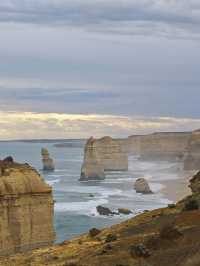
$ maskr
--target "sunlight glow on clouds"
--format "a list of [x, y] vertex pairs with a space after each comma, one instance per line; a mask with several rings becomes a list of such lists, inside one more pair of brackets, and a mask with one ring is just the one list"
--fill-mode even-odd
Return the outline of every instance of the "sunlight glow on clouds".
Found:
[[153, 117], [149, 118], [145, 117], [133, 117], [123, 116], [101, 115], [94, 114], [86, 115], [76, 114], [42, 113], [20, 112], [0, 112], [0, 140], [15, 139], [59, 138], [87, 138], [92, 135], [96, 137], [100, 137], [106, 135], [110, 135], [114, 137], [127, 137], [128, 135], [150, 133], [156, 131], [180, 131], [197, 129], [200, 124], [200, 119], [157, 117]]

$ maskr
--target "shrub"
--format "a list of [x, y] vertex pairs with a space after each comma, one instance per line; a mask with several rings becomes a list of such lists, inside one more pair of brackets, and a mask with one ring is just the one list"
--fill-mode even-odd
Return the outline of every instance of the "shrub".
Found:
[[199, 205], [198, 201], [194, 199], [191, 199], [185, 203], [184, 210], [187, 211], [195, 210], [199, 209]]

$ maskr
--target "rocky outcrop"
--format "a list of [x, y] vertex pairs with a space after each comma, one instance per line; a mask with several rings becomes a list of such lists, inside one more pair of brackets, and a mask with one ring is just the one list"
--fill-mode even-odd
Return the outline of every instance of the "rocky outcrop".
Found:
[[118, 213], [121, 214], [127, 215], [132, 214], [132, 211], [126, 208], [118, 208]]
[[43, 169], [45, 171], [54, 171], [55, 169], [54, 163], [52, 157], [51, 159], [48, 151], [48, 150], [44, 148], [42, 148], [41, 153], [42, 157]]
[[198, 195], [200, 196], [200, 171], [197, 173], [196, 173], [190, 181], [190, 185], [189, 186], [191, 189], [193, 194]]
[[197, 130], [193, 132], [190, 138], [187, 148], [187, 152], [185, 156], [184, 163], [184, 169], [187, 170], [200, 170], [200, 130]]
[[102, 180], [105, 179], [105, 175], [103, 166], [97, 155], [97, 153], [95, 145], [94, 146], [95, 140], [91, 137], [87, 142], [85, 146], [84, 155], [84, 161], [82, 166], [81, 171], [80, 181], [98, 180]]
[[112, 215], [116, 214], [109, 209], [109, 208], [101, 206], [102, 205], [100, 205], [96, 207], [96, 209], [100, 216], [101, 215], [106, 216]]
[[53, 228], [53, 205], [54, 205], [51, 188], [47, 185], [39, 174], [31, 167], [27, 164], [23, 165], [15, 163], [10, 160], [0, 161], [0, 218], [0, 255], [10, 254], [15, 252], [29, 250], [35, 248], [52, 244], [55, 236]]
[[148, 183], [146, 179], [142, 178], [138, 178], [135, 183], [134, 185], [134, 189], [135, 189], [137, 193], [147, 194], [151, 194], [152, 192]]

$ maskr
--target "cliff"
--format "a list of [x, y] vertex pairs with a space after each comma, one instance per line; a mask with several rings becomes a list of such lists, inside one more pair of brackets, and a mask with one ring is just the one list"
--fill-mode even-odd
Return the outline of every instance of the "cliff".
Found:
[[187, 152], [184, 161], [184, 169], [187, 170], [199, 170], [200, 168], [200, 130], [195, 130], [197, 131], [192, 132], [191, 136], [189, 140], [187, 148]]
[[187, 149], [188, 144], [191, 134], [190, 132], [161, 132], [159, 133], [155, 133], [147, 135], [135, 136], [131, 136], [128, 138], [129, 146], [130, 148], [129, 153], [135, 153], [139, 155], [141, 159], [160, 160], [169, 160], [177, 158], [178, 159], [182, 159]]
[[[59, 245], [49, 248], [38, 249], [30, 253], [20, 254], [14, 256], [10, 258], [0, 258], [0, 266], [29, 266], [42, 266], [46, 265], [57, 266], [147, 266], [167, 266], [171, 265], [182, 266], [200, 266], [200, 212], [199, 207], [193, 205], [189, 205], [185, 208], [188, 197], [181, 204], [173, 205], [169, 205], [169, 207], [145, 212], [122, 223], [103, 230], [93, 229], [88, 233], [70, 241], [66, 241]], [[192, 196], [199, 195], [200, 179], [200, 173], [191, 179]]]
[[47, 185], [39, 174], [33, 168], [26, 164], [23, 165], [12, 162], [0, 161], [0, 237], [0, 255], [15, 253], [15, 252], [29, 250], [35, 248], [52, 244], [54, 240], [53, 219], [53, 201], [51, 188]]

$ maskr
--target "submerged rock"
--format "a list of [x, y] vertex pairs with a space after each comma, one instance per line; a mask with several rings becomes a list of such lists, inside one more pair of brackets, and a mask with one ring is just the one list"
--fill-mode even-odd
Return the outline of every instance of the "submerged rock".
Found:
[[154, 193], [151, 190], [149, 185], [146, 179], [142, 178], [138, 178], [140, 179], [137, 179], [134, 185], [134, 189], [135, 189], [137, 193], [149, 194]]
[[126, 208], [118, 208], [119, 215], [120, 214], [128, 215], [132, 213], [132, 211]]
[[115, 213], [110, 210], [109, 208], [101, 206], [102, 205], [100, 205], [96, 207], [98, 213], [101, 215], [107, 216], [115, 214]]
[[55, 169], [54, 162], [52, 158], [51, 159], [48, 151], [48, 150], [44, 148], [43, 147], [41, 151], [43, 166], [43, 170], [46, 171], [54, 171]]

